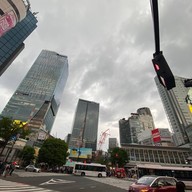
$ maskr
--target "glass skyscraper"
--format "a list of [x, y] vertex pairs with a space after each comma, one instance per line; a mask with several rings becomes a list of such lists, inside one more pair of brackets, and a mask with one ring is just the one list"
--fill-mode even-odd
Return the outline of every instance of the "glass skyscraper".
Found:
[[[175, 140], [175, 144], [179, 146], [184, 144], [189, 143], [189, 138], [188, 131], [192, 130], [191, 129], [192, 122], [192, 114], [186, 102], [186, 98], [190, 87], [185, 87], [184, 85], [184, 81], [186, 78], [175, 76], [175, 79], [176, 87], [168, 91], [160, 84], [158, 79], [156, 75], [155, 80], [155, 82], [157, 86], [160, 96], [170, 124], [172, 130], [174, 134]], [[189, 129], [190, 129], [190, 130], [186, 130]]]
[[99, 104], [97, 103], [85, 100], [79, 99], [78, 104], [76, 110], [73, 127], [71, 136], [69, 144], [69, 147], [76, 147], [78, 148], [83, 147], [88, 148], [92, 148], [93, 151], [96, 151], [97, 145], [98, 122], [99, 114]]
[[4, 71], [8, 68], [13, 61], [20, 53], [24, 48], [24, 41], [33, 31], [37, 26], [37, 20], [35, 16], [29, 11], [28, 10], [27, 16], [21, 21], [17, 23], [15, 27], [10, 30], [0, 38], [0, 75], [2, 75]]
[[38, 128], [43, 127], [46, 131], [50, 132], [56, 116], [60, 103], [62, 95], [68, 76], [68, 61], [67, 56], [61, 55], [55, 52], [51, 51], [43, 50], [38, 57], [25, 77], [7, 104], [2, 112], [2, 116], [10, 117], [16, 120], [20, 120], [25, 122], [28, 121], [30, 126], [34, 128]]

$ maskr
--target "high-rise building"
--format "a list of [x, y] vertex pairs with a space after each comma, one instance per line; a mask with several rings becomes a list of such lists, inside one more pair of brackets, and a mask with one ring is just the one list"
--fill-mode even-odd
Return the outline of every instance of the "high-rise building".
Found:
[[92, 148], [93, 151], [96, 151], [97, 143], [98, 124], [99, 114], [99, 103], [97, 103], [90, 101], [79, 99], [78, 104], [76, 110], [73, 127], [71, 136], [69, 144], [69, 147], [76, 147], [78, 148], [83, 147], [88, 148]]
[[133, 143], [138, 143], [138, 133], [140, 133], [144, 129], [140, 121], [139, 116], [137, 113], [131, 113], [131, 118], [130, 116], [127, 120], [124, 118], [119, 120], [119, 125], [120, 141], [121, 146], [122, 146]]
[[[2, 36], [0, 38], [0, 75], [2, 75], [5, 70], [9, 67], [14, 60], [20, 53], [24, 48], [24, 41], [33, 31], [37, 26], [37, 20], [34, 14], [29, 11], [28, 10], [26, 17], [21, 21], [17, 23], [15, 27], [11, 29]], [[1, 23], [0, 25], [1, 27]]]
[[189, 138], [187, 133], [187, 129], [191, 124], [192, 126], [192, 114], [186, 102], [186, 97], [190, 88], [184, 86], [184, 81], [186, 78], [175, 76], [176, 87], [168, 91], [160, 84], [158, 79], [156, 75], [155, 80], [156, 84], [165, 110], [172, 130], [173, 131], [176, 143], [175, 144], [179, 146], [184, 144], [189, 143]]
[[117, 138], [109, 138], [109, 149], [112, 149], [118, 147], [118, 143]]
[[69, 146], [69, 142], [71, 137], [71, 133], [67, 134], [67, 136], [65, 137], [65, 141]]
[[28, 125], [31, 130], [39, 129], [40, 128], [45, 130], [51, 132], [52, 127], [58, 110], [60, 105], [62, 95], [68, 76], [68, 61], [67, 56], [61, 55], [53, 51], [43, 50], [38, 57], [13, 95], [7, 104], [2, 112], [2, 115], [16, 120], [20, 120], [25, 122], [29, 122]]
[[19, 0], [1, 0], [0, 3], [0, 37], [16, 25], [16, 24], [24, 19], [30, 7], [29, 1]]
[[139, 108], [137, 111], [138, 115], [139, 113], [139, 118], [142, 125], [144, 129], [144, 130], [148, 130], [148, 129], [152, 130], [155, 129], [154, 121], [151, 113], [150, 109], [146, 107], [142, 107], [144, 108]]
[[150, 129], [142, 131], [143, 132], [139, 133], [138, 137], [139, 141], [139, 144], [145, 145], [149, 145], [153, 146], [151, 145], [162, 146], [174, 146], [174, 145], [173, 141], [172, 136], [168, 128], [155, 128], [157, 129], [150, 130]]

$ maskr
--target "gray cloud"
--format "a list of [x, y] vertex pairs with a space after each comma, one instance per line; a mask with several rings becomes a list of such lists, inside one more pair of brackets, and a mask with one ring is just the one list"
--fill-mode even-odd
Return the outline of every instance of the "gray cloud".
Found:
[[[1, 99], [3, 102], [0, 107], [2, 109], [17, 87], [42, 49], [49, 49], [67, 55], [69, 62], [69, 77], [64, 92], [61, 107], [55, 122], [52, 133], [57, 136], [63, 138], [71, 131], [76, 106], [79, 98], [90, 100], [100, 103], [100, 112], [99, 131], [98, 135], [103, 131], [110, 128], [110, 136], [114, 137], [118, 136], [118, 123], [119, 119], [128, 117], [140, 107], [150, 107], [157, 127], [169, 127], [165, 113], [154, 82], [155, 73], [151, 61], [154, 50], [154, 43], [153, 26], [149, 0], [117, 0], [83, 0], [79, 1], [73, 0], [31, 0], [31, 6], [33, 11], [38, 11], [38, 27], [26, 41], [26, 47], [25, 49], [0, 79]], [[191, 34], [192, 2], [188, 0], [169, 1], [161, 0], [159, 5], [160, 15], [161, 48], [174, 74], [186, 77], [191, 77], [190, 57], [191, 53]]]

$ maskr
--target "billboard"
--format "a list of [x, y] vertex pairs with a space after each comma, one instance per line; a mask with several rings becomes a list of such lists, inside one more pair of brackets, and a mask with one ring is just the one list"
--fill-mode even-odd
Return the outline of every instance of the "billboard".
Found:
[[168, 129], [162, 128], [164, 129], [159, 129], [160, 137], [161, 141], [168, 142], [172, 142], [172, 137], [170, 132], [169, 129]]
[[78, 148], [72, 147], [74, 148], [70, 148], [70, 153], [69, 158], [76, 158], [91, 159], [92, 157], [92, 148]]
[[16, 17], [13, 11], [9, 11], [11, 12], [6, 13], [1, 17], [0, 18], [0, 37], [16, 25], [17, 19], [16, 21]]
[[27, 124], [29, 122], [24, 122], [20, 120], [15, 120], [14, 119], [13, 124], [17, 124], [20, 128], [24, 128]]
[[156, 129], [155, 129], [151, 131], [152, 133], [153, 142], [155, 143], [164, 142], [172, 142], [172, 139], [171, 134], [169, 130], [170, 129], [162, 128], [158, 128]]
[[150, 132], [152, 132], [152, 136], [154, 144], [155, 143], [159, 143], [161, 140], [159, 129], [154, 129]]
[[187, 95], [185, 99], [188, 106], [190, 112], [192, 113], [192, 88], [190, 88]]

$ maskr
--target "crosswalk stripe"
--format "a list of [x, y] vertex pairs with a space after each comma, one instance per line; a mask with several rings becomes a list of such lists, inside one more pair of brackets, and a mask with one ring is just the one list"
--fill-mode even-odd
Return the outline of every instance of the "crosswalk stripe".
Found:
[[24, 184], [11, 182], [11, 184], [10, 182], [11, 186], [7, 185], [0, 186], [0, 191], [5, 192], [27, 192], [25, 191], [30, 192], [54, 192], [54, 190], [51, 190], [47, 189], [34, 186], [32, 186]]

